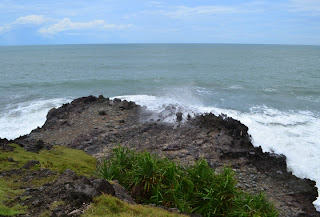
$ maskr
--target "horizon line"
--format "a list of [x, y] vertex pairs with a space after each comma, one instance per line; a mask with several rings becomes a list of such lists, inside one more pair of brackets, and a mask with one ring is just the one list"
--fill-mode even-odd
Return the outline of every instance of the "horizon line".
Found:
[[47, 44], [24, 44], [0, 45], [0, 47], [30, 46], [56, 46], [77, 45], [167, 45], [175, 45], [173, 44], [180, 45], [190, 45], [195, 44], [202, 45], [200, 44], [207, 45], [211, 44], [214, 45], [268, 45], [289, 46], [320, 46], [320, 44], [295, 44], [267, 43], [224, 43], [204, 42], [181, 42], [183, 43], [175, 42], [130, 42], [128, 43], [69, 43], [63, 44], [65, 43]]

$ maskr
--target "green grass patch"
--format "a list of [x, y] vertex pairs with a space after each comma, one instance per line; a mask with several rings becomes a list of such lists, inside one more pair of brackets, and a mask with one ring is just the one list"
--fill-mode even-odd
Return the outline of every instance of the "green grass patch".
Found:
[[[19, 168], [27, 162], [31, 160], [38, 160], [41, 164], [32, 169], [48, 168], [54, 171], [60, 173], [67, 169], [71, 169], [77, 173], [77, 175], [81, 175], [90, 176], [94, 174], [96, 170], [97, 163], [95, 158], [87, 154], [83, 151], [69, 148], [64, 146], [53, 146], [52, 150], [42, 149], [39, 153], [27, 152], [23, 148], [16, 144], [10, 144], [15, 147], [14, 152], [8, 152], [0, 151], [0, 170], [4, 170], [15, 169]], [[14, 162], [10, 162], [6, 159], [11, 158], [15, 161]]]
[[[96, 174], [97, 162], [95, 158], [80, 150], [72, 149], [62, 146], [55, 146], [50, 150], [43, 149], [39, 153], [27, 152], [23, 148], [16, 144], [9, 144], [14, 147], [14, 151], [0, 151], [0, 171], [15, 169], [18, 169], [30, 160], [37, 160], [41, 163], [30, 169], [33, 170], [37, 170], [44, 168], [60, 173], [67, 169], [71, 169], [77, 173], [77, 175], [91, 176]], [[36, 178], [29, 182], [28, 183], [19, 181], [23, 178], [24, 172], [19, 175], [14, 175], [0, 179], [0, 216], [13, 216], [24, 213], [28, 207], [23, 207], [20, 205], [11, 205], [12, 198], [22, 195], [24, 191], [21, 187], [39, 187], [46, 183], [53, 182], [59, 175], [54, 175], [47, 177]], [[12, 158], [14, 162], [9, 162], [7, 158]]]
[[186, 216], [176, 213], [172, 213], [160, 208], [143, 205], [135, 205], [129, 204], [109, 195], [104, 194], [94, 199], [94, 201], [82, 216], [85, 217], [102, 217], [106, 216], [111, 217], [165, 217], [184, 217]]
[[12, 186], [13, 186], [13, 183], [3, 180], [5, 179], [0, 179], [0, 216], [12, 216], [20, 214], [22, 214], [25, 212], [26, 208], [20, 205], [16, 205], [11, 207], [5, 205], [5, 203], [10, 201], [10, 198], [12, 198], [22, 193], [24, 191], [22, 190], [14, 190]]
[[205, 216], [278, 216], [278, 213], [272, 204], [266, 200], [265, 196], [262, 194], [256, 196], [248, 194], [236, 188], [236, 181], [234, 177], [234, 172], [228, 167], [224, 168], [222, 172], [218, 173], [210, 168], [206, 160], [202, 159], [198, 160], [192, 165], [187, 166], [171, 161], [166, 158], [161, 158], [148, 152], [138, 153], [123, 147], [120, 146], [114, 149], [110, 158], [103, 161], [98, 167], [98, 172], [100, 176], [109, 180], [116, 179], [140, 202], [149, 203], [160, 205], [167, 207], [177, 207], [181, 212], [190, 213], [196, 213]]

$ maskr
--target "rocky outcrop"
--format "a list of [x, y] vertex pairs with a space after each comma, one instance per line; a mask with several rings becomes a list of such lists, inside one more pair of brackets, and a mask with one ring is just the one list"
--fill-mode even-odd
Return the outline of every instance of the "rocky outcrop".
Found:
[[104, 179], [88, 178], [84, 176], [77, 176], [75, 172], [71, 170], [67, 170], [61, 174], [57, 180], [53, 182], [45, 184], [45, 185], [39, 188], [28, 188], [21, 197], [25, 197], [29, 198], [19, 203], [33, 208], [27, 213], [32, 216], [37, 216], [45, 210], [50, 210], [51, 216], [66, 216], [70, 215], [75, 216], [80, 215], [82, 211], [93, 199], [93, 197], [97, 196], [103, 193], [110, 194], [114, 196], [115, 192], [112, 185]]
[[[16, 142], [27, 149], [38, 151], [31, 145], [40, 140], [39, 146], [50, 148], [54, 144], [64, 145], [73, 148], [81, 149], [98, 158], [107, 157], [113, 147], [119, 143], [125, 146], [139, 150], [147, 150], [182, 162], [189, 163], [202, 157], [208, 160], [210, 166], [218, 170], [225, 165], [231, 166], [238, 176], [238, 187], [252, 193], [265, 192], [268, 198], [273, 201], [283, 216], [319, 216], [312, 204], [318, 194], [313, 181], [306, 179], [299, 179], [287, 170], [286, 160], [285, 156], [268, 153], [264, 153], [260, 147], [253, 147], [247, 127], [240, 122], [224, 115], [216, 116], [212, 114], [204, 114], [193, 118], [189, 115], [175, 112], [170, 106], [160, 114], [156, 114], [132, 102], [122, 101], [118, 99], [111, 100], [102, 96], [96, 97], [90, 96], [77, 99], [57, 109], [50, 110], [47, 116], [47, 120], [43, 127], [33, 131], [28, 135], [17, 139]], [[176, 123], [167, 123], [162, 121], [172, 115]]]
[[[13, 169], [4, 171], [0, 171], [0, 178], [3, 178], [18, 181], [21, 189], [25, 192], [21, 195], [13, 198], [5, 203], [8, 205], [19, 204], [28, 207], [25, 215], [18, 215], [21, 216], [80, 216], [83, 212], [93, 200], [93, 198], [102, 194], [109, 194], [132, 204], [135, 204], [135, 202], [122, 186], [115, 182], [110, 183], [104, 179], [102, 179], [91, 177], [79, 176], [73, 171], [69, 169], [66, 170], [57, 177], [57, 173], [49, 169], [29, 170], [34, 166], [40, 163], [35, 160], [30, 160], [19, 169]], [[36, 185], [37, 181], [43, 180], [47, 179], [44, 185]]]

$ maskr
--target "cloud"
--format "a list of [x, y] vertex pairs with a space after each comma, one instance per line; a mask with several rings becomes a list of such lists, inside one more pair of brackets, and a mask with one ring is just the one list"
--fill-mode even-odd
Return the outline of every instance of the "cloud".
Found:
[[65, 31], [72, 30], [76, 30], [89, 29], [91, 28], [100, 26], [100, 27], [105, 24], [105, 21], [103, 20], [96, 20], [89, 22], [73, 22], [68, 18], [64, 18], [64, 19], [53, 25], [47, 28], [44, 27], [39, 30], [40, 33], [45, 34], [54, 34]]
[[10, 31], [10, 30], [15, 28], [20, 25], [40, 25], [46, 23], [52, 19], [44, 17], [45, 16], [39, 15], [27, 15], [29, 16], [25, 16], [17, 18], [14, 22], [7, 24], [2, 25], [4, 26], [0, 26], [0, 34], [6, 32]]
[[314, 15], [314, 14], [319, 15], [320, 13], [320, 1], [318, 0], [290, 0], [291, 4], [290, 5], [291, 11], [296, 12], [306, 12], [310, 13]]
[[208, 6], [198, 6], [194, 7], [184, 6], [180, 6], [170, 7], [165, 10], [144, 11], [145, 14], [154, 15], [154, 14], [158, 14], [175, 18], [189, 17], [203, 15], [225, 14], [239, 13], [244, 12], [251, 12], [247, 10], [244, 10], [238, 7], [226, 6], [220, 6], [210, 5]]
[[50, 19], [43, 17], [45, 16], [39, 15], [27, 15], [29, 16], [20, 17], [17, 19], [16, 20], [13, 24], [28, 24], [39, 25], [45, 23], [50, 20]]
[[11, 26], [7, 25], [3, 25], [5, 26], [0, 26], [0, 34], [4, 33], [10, 30], [11, 28]]
[[48, 27], [44, 27], [38, 30], [41, 34], [48, 35], [53, 35], [61, 32], [73, 30], [79, 30], [98, 29], [121, 29], [130, 27], [133, 25], [126, 25], [108, 24], [103, 20], [95, 20], [88, 22], [73, 22], [68, 18], [64, 18], [64, 19], [55, 24], [52, 25]]

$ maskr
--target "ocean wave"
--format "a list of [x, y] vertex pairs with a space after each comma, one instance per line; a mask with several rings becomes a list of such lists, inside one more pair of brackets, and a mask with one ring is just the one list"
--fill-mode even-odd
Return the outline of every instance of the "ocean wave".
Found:
[[0, 87], [4, 88], [4, 89], [12, 87], [12, 86], [22, 88], [20, 89], [29, 88], [33, 88], [37, 85], [37, 88], [48, 88], [52, 87], [65, 88], [82, 88], [91, 87], [89, 88], [95, 87], [114, 86], [119, 85], [136, 83], [137, 84], [142, 83], [146, 83], [154, 81], [154, 78], [140, 79], [131, 78], [123, 79], [115, 79], [117, 78], [111, 79], [113, 78], [107, 79], [95, 79], [89, 78], [87, 79], [80, 79], [61, 81], [48, 81], [30, 82], [26, 83], [16, 82], [18, 83], [5, 84], [1, 86]]
[[[212, 106], [206, 106], [194, 100], [192, 95], [191, 98], [179, 96], [174, 94], [169, 95], [158, 96], [148, 95], [128, 95], [113, 97], [116, 98], [125, 99], [129, 101], [133, 101], [142, 106], [146, 106], [150, 110], [159, 113], [165, 114], [164, 121], [174, 123], [176, 118], [175, 115], [178, 111], [183, 113], [184, 121], [188, 115], [193, 116], [200, 114], [212, 112], [217, 115], [222, 113], [239, 120], [249, 127], [249, 134], [251, 134], [254, 146], [261, 146], [264, 151], [272, 152], [286, 155], [288, 168], [296, 175], [301, 178], [308, 178], [316, 181], [319, 188], [320, 184], [320, 143], [320, 136], [318, 132], [320, 128], [320, 114], [312, 111], [304, 110], [302, 111], [298, 110], [294, 111], [292, 110], [284, 111], [263, 105], [254, 106], [250, 108], [248, 112], [244, 112]], [[0, 137], [4, 138], [13, 139], [21, 135], [27, 134], [33, 129], [44, 124], [47, 112], [53, 107], [59, 106], [72, 100], [70, 99], [60, 98], [56, 99], [32, 101], [9, 106], [4, 114], [1, 114], [0, 123]], [[315, 203], [320, 204], [320, 200]]]
[[[265, 106], [266, 105], [254, 106], [247, 112], [241, 112], [236, 110], [205, 106], [201, 105], [196, 105], [192, 103], [182, 103], [179, 99], [163, 97], [159, 97], [146, 95], [133, 95], [129, 96], [119, 96], [118, 98], [134, 101], [138, 104], [144, 106], [153, 111], [162, 112], [166, 106], [173, 105], [174, 110], [184, 112], [184, 118], [188, 114], [193, 115], [212, 112], [217, 115], [222, 113], [239, 120], [249, 127], [249, 132], [252, 136], [254, 145], [262, 147], [263, 151], [272, 152], [279, 154], [284, 154], [287, 158], [288, 170], [292, 171], [297, 176], [301, 178], [308, 178], [317, 182], [318, 187], [320, 187], [320, 143], [319, 145], [320, 137], [318, 130], [320, 127], [320, 114], [310, 111], [292, 111], [283, 111]], [[165, 121], [171, 122], [175, 122], [175, 113], [172, 111], [172, 118], [167, 117]], [[316, 204], [320, 204], [320, 201], [316, 201]]]
[[20, 136], [30, 133], [31, 131], [39, 126], [40, 128], [45, 122], [47, 113], [51, 108], [60, 106], [64, 103], [72, 101], [70, 99], [62, 98], [55, 98], [57, 99], [37, 100], [8, 105], [5, 110], [0, 116], [0, 138], [14, 139]]
[[266, 92], [272, 92], [272, 93], [277, 91], [277, 89], [275, 88], [264, 88], [263, 91]]
[[226, 88], [227, 89], [236, 89], [234, 90], [240, 89], [244, 89], [244, 87], [240, 85], [232, 85]]
[[200, 94], [211, 95], [212, 95], [212, 91], [208, 90], [207, 88], [196, 86], [195, 89], [196, 92]]
[[316, 103], [320, 103], [320, 97], [312, 96], [297, 96], [297, 99], [310, 102]]

